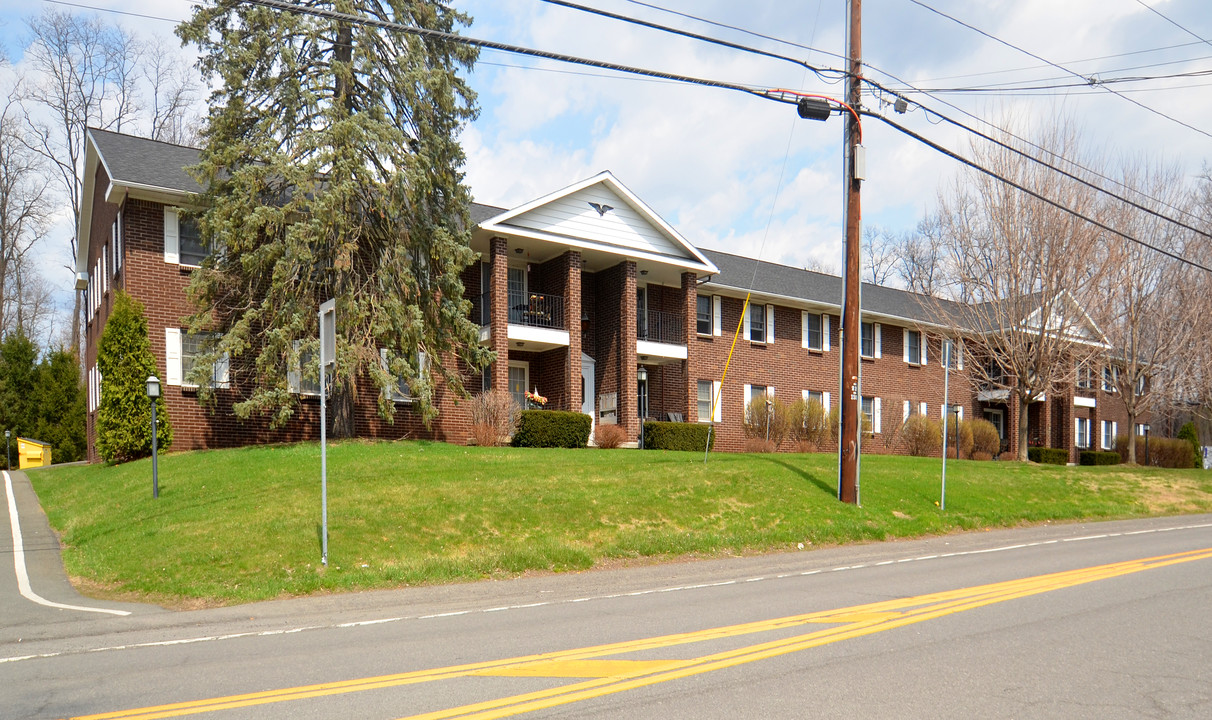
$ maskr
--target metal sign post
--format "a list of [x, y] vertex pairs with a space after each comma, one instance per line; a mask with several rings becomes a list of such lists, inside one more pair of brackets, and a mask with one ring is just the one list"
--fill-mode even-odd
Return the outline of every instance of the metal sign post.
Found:
[[319, 384], [321, 407], [320, 413], [321, 427], [321, 479], [322, 501], [322, 564], [327, 567], [328, 561], [327, 487], [326, 442], [326, 367], [335, 361], [335, 299], [331, 299], [320, 305], [319, 313], [319, 336], [320, 341], [319, 364]]
[[[949, 405], [949, 372], [951, 360], [951, 340], [943, 339], [943, 360], [945, 373], [944, 378], [943, 431], [943, 442], [940, 510], [945, 511], [947, 453], [948, 452], [947, 441]], [[957, 443], [958, 441], [958, 429], [957, 431]]]

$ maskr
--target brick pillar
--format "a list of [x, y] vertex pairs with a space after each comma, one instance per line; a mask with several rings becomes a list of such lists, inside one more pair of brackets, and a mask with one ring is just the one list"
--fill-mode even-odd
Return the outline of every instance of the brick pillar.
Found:
[[569, 251], [565, 256], [565, 294], [566, 322], [569, 335], [569, 344], [567, 358], [567, 377], [569, 405], [568, 411], [580, 412], [583, 400], [581, 382], [581, 356], [582, 352], [581, 335], [581, 283], [582, 259], [579, 251]]
[[685, 396], [677, 403], [687, 422], [697, 422], [697, 384], [699, 373], [695, 362], [697, 358], [693, 352], [691, 346], [697, 334], [697, 274], [692, 272], [684, 272], [682, 276], [683, 310], [685, 319], [683, 341], [687, 349], [688, 359], [683, 362], [684, 374], [686, 382], [684, 390]]
[[619, 424], [624, 427], [628, 438], [638, 440], [640, 425], [638, 416], [637, 377], [637, 303], [636, 299], [637, 285], [636, 281], [637, 269], [635, 261], [625, 261], [622, 265], [622, 281], [619, 326], [619, 366], [618, 373], [619, 381], [618, 410]]
[[492, 237], [491, 242], [491, 273], [489, 301], [491, 305], [490, 322], [490, 345], [497, 358], [492, 367], [492, 388], [497, 389], [508, 390], [508, 361], [509, 357], [508, 334], [507, 257], [508, 247], [507, 241], [500, 237]]

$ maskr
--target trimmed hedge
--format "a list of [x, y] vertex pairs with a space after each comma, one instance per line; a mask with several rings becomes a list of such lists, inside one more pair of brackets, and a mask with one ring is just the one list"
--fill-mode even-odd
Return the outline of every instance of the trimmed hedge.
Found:
[[1059, 449], [1039, 447], [1028, 448], [1028, 458], [1030, 461], [1044, 464], [1067, 465], [1069, 457], [1068, 451], [1064, 449]]
[[[644, 449], [652, 449], [698, 451], [703, 451], [708, 441], [709, 425], [697, 423], [645, 421], [643, 425], [644, 439]], [[716, 433], [711, 433], [710, 442], [713, 448], [716, 437]]]
[[553, 447], [576, 448], [586, 447], [591, 428], [591, 416], [582, 413], [565, 411], [526, 410], [521, 412], [518, 427], [513, 436], [512, 445], [516, 447]]
[[1118, 464], [1121, 462], [1119, 453], [1115, 451], [1081, 451], [1079, 454], [1079, 465], [1088, 466], [1101, 466]]

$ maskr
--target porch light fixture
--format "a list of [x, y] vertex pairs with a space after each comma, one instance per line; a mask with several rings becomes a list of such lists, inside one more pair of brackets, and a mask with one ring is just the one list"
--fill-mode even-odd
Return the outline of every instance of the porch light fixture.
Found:
[[647, 269], [643, 269], [639, 271], [641, 276], [645, 276], [647, 275], [649, 271]]
[[520, 247], [516, 247], [513, 251], [517, 254], [522, 254], [524, 249]]
[[647, 381], [648, 377], [648, 373], [646, 367], [640, 366], [637, 371], [637, 380], [641, 382]]
[[152, 451], [153, 493], [153, 499], [158, 498], [158, 460], [157, 425], [156, 404], [161, 395], [160, 380], [153, 374], [146, 379], [146, 393], [151, 405], [151, 429]]

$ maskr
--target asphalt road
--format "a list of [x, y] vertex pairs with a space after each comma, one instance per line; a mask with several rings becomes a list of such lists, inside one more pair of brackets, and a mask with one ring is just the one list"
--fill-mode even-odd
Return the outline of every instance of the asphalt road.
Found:
[[[19, 507], [32, 590], [51, 602], [131, 612], [125, 616], [39, 605], [18, 593], [13, 563], [0, 576], [0, 718], [57, 718], [112, 713], [106, 717], [311, 718], [513, 717], [608, 718], [1057, 718], [1212, 718], [1212, 515], [1045, 527], [762, 556], [297, 600], [182, 613], [80, 599], [50, 567], [57, 553], [30, 495]], [[13, 493], [29, 492], [17, 474]]]

